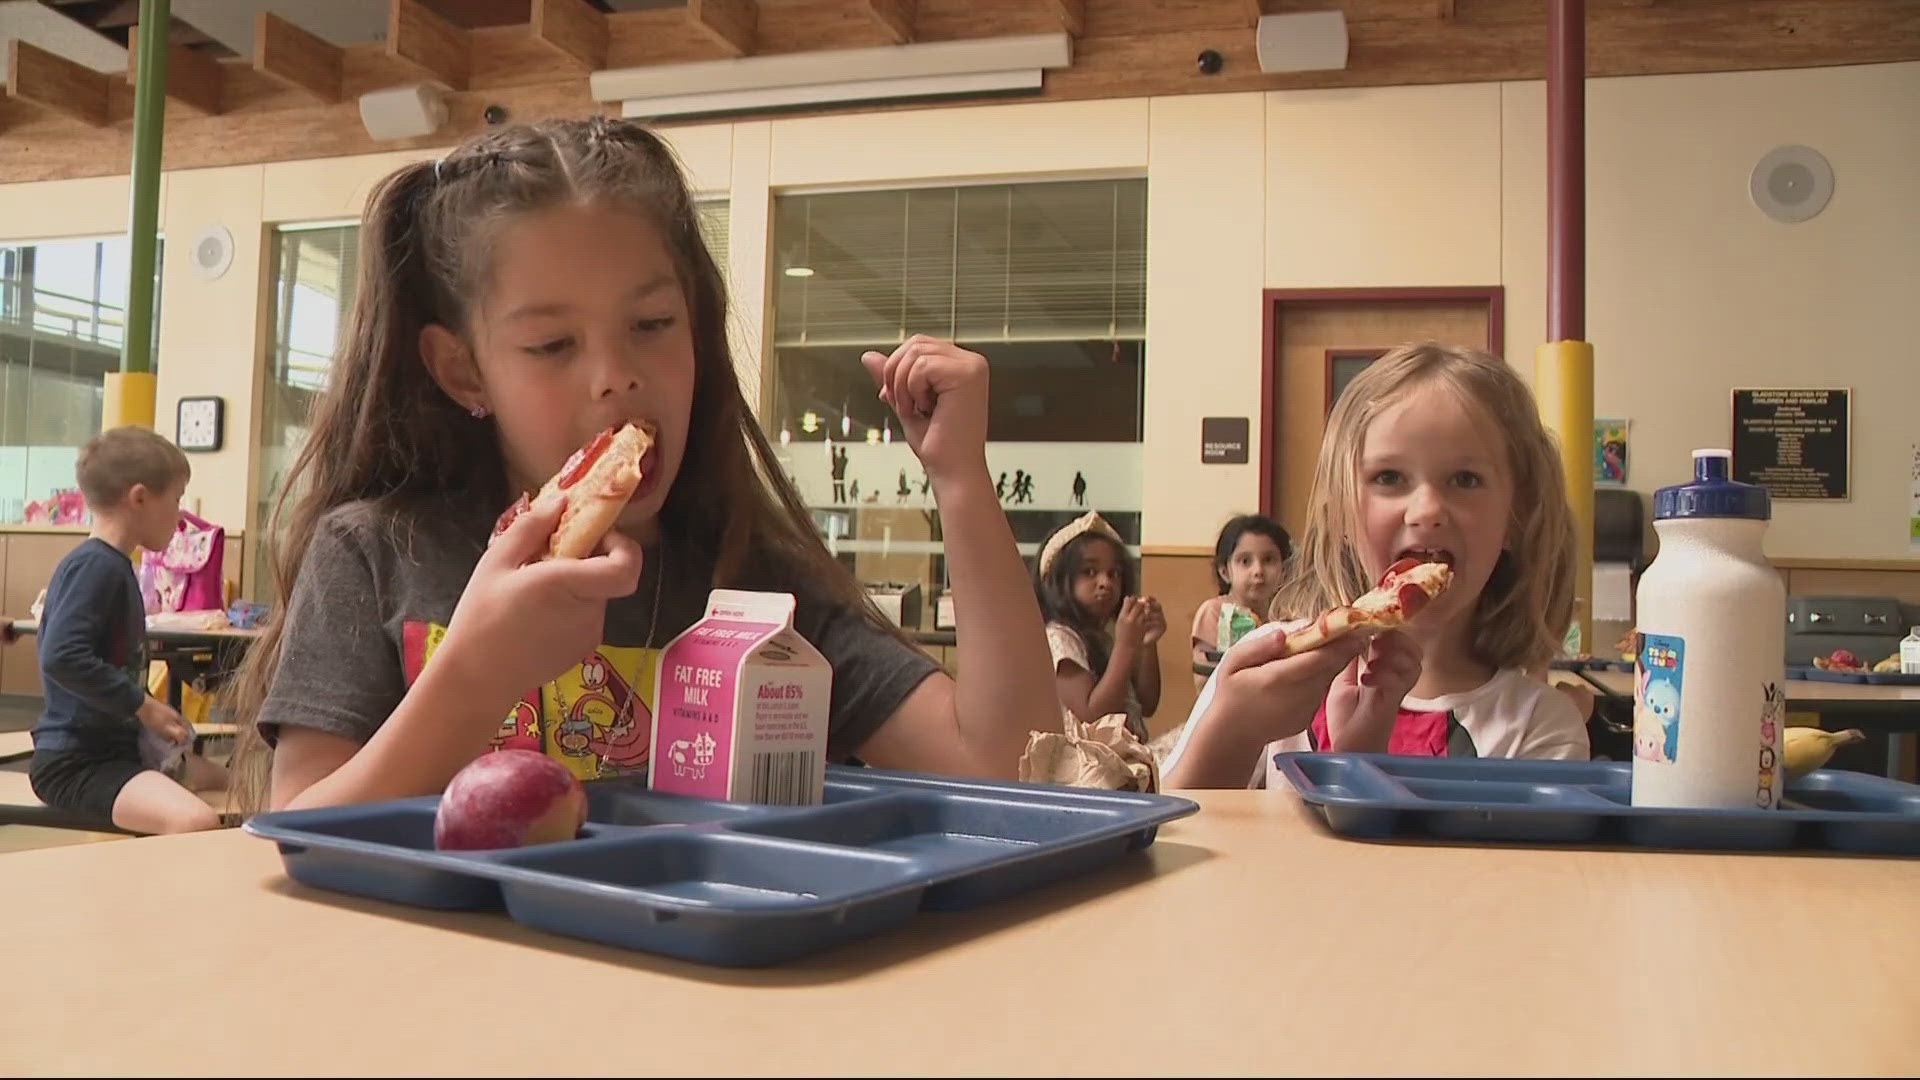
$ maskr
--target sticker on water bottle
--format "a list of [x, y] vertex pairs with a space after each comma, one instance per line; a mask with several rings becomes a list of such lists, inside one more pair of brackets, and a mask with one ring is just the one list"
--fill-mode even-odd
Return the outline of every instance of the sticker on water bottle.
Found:
[[1677, 761], [1678, 732], [1685, 649], [1684, 639], [1675, 636], [1640, 634], [1638, 643], [1634, 725], [1634, 754], [1636, 758], [1657, 762]]
[[1769, 683], [1765, 686], [1758, 761], [1758, 782], [1755, 801], [1760, 809], [1772, 809], [1778, 807], [1780, 783], [1780, 763], [1778, 751], [1785, 727], [1786, 701], [1784, 690], [1778, 683]]

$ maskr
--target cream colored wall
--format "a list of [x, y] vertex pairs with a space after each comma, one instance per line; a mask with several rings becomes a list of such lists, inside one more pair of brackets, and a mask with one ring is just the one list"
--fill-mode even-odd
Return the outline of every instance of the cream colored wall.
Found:
[[[1211, 546], [1219, 526], [1229, 514], [1258, 510], [1260, 357], [1262, 333], [1259, 317], [1266, 195], [1263, 189], [1266, 101], [1258, 93], [1161, 98], [1152, 101], [1149, 118], [1145, 441], [1150, 451], [1143, 456], [1143, 544]], [[1246, 465], [1200, 463], [1202, 417], [1249, 415], [1249, 453]]]
[[[704, 125], [666, 130], [701, 193], [730, 197], [734, 335], [750, 399], [756, 400], [769, 276], [768, 215], [775, 192], [992, 179], [1144, 174], [1149, 180], [1145, 542], [1158, 546], [1209, 546], [1222, 516], [1257, 504], [1259, 445], [1247, 466], [1201, 465], [1196, 444], [1204, 415], [1259, 415], [1261, 287], [1506, 285], [1508, 351], [1524, 369], [1544, 327], [1544, 105], [1539, 84], [1479, 84], [1049, 103]], [[1634, 420], [1634, 485], [1645, 488], [1674, 479], [1690, 445], [1726, 440], [1726, 392], [1733, 382], [1855, 387], [1855, 500], [1842, 506], [1782, 505], [1771, 545], [1776, 554], [1843, 557], [1904, 554], [1899, 501], [1914, 401], [1898, 320], [1920, 288], [1920, 128], [1909, 120], [1920, 99], [1920, 63], [1856, 68], [1592, 81], [1590, 335], [1599, 348], [1598, 409]], [[162, 220], [170, 238], [187, 238], [217, 220], [235, 235], [236, 263], [218, 283], [191, 274], [185, 244], [170, 243], [163, 296], [159, 417], [165, 431], [181, 395], [219, 393], [229, 400], [230, 449], [195, 460], [203, 513], [239, 528], [250, 504], [248, 451], [263, 338], [263, 255], [274, 224], [356, 217], [372, 183], [400, 163], [432, 153], [419, 151], [168, 174]], [[126, 181], [108, 178], [0, 186], [0, 238], [35, 239], [124, 229]], [[1758, 216], [1745, 197], [1746, 168], [1768, 147], [1793, 140], [1819, 146], [1835, 161], [1838, 193], [1828, 213], [1804, 226], [1778, 226]]]
[[[171, 175], [161, 217], [163, 231], [173, 241], [164, 246], [155, 419], [156, 429], [172, 438], [178, 401], [183, 396], [216, 395], [225, 398], [226, 432], [221, 450], [191, 455], [193, 474], [184, 503], [205, 517], [237, 531], [245, 531], [253, 445], [253, 419], [264, 327], [260, 313], [265, 297], [265, 276], [262, 169], [257, 166], [181, 171]], [[223, 225], [233, 235], [233, 260], [217, 280], [204, 280], [193, 267], [193, 238], [208, 226]]]
[[1271, 93], [1267, 95], [1266, 156], [1267, 167], [1266, 286], [1276, 288], [1496, 285], [1500, 274], [1501, 144], [1499, 83]]
[[[1853, 390], [1852, 501], [1777, 503], [1767, 542], [1769, 554], [1787, 557], [1906, 557], [1909, 448], [1920, 436], [1920, 381], [1911, 326], [1920, 280], [1920, 63], [1803, 70], [1597, 80], [1589, 88], [1588, 338], [1596, 345], [1596, 413], [1631, 419], [1629, 481], [1642, 492], [1684, 479], [1693, 447], [1726, 445], [1730, 437], [1730, 390], [1740, 387], [1849, 387]], [[1504, 89], [1504, 261], [1510, 352], [1517, 363], [1544, 334], [1545, 208], [1544, 89], [1537, 82]], [[1836, 175], [1833, 199], [1822, 215], [1801, 224], [1777, 224], [1754, 208], [1747, 190], [1750, 168], [1768, 149], [1787, 143], [1809, 144], [1826, 155]]]

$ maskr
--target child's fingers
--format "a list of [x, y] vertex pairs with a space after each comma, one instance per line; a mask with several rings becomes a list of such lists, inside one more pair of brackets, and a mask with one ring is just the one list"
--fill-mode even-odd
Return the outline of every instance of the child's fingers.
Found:
[[911, 415], [927, 416], [932, 414], [934, 396], [931, 390], [930, 380], [939, 362], [937, 354], [939, 342], [917, 334], [903, 346], [901, 362], [894, 369], [891, 386], [895, 409], [904, 416]]
[[886, 355], [873, 350], [862, 355], [862, 362], [875, 382], [880, 400], [896, 408], [892, 386], [895, 372], [912, 340], [911, 338]]
[[965, 363], [956, 354], [956, 347], [944, 341], [923, 342], [907, 374], [906, 391], [915, 408], [924, 415], [931, 415], [942, 392], [956, 383]]
[[643, 562], [642, 550], [630, 539], [614, 532], [603, 541], [602, 552], [582, 559], [556, 559], [529, 567], [527, 572], [540, 588], [551, 588], [583, 600], [606, 600], [629, 596], [637, 590]]
[[481, 564], [502, 567], [520, 566], [534, 559], [545, 550], [560, 519], [565, 502], [564, 497], [556, 493], [535, 502], [498, 536], [492, 539], [480, 560]]
[[1287, 634], [1276, 625], [1268, 624], [1272, 628], [1263, 627], [1226, 650], [1217, 667], [1218, 676], [1222, 677], [1235, 672], [1279, 660], [1286, 655]]
[[1331, 690], [1333, 682], [1354, 659], [1354, 654], [1334, 648], [1334, 643], [1324, 647], [1275, 661], [1248, 672], [1244, 676], [1260, 694], [1279, 694], [1290, 690], [1311, 689], [1315, 694], [1323, 696]]
[[886, 398], [888, 355], [875, 351], [867, 351], [862, 354], [860, 358], [862, 364], [880, 392], [882, 397]]

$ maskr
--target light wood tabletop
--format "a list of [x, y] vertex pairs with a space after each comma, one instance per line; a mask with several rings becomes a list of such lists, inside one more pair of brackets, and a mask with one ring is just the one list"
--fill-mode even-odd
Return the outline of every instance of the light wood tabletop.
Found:
[[[190, 644], [198, 643], [221, 644], [253, 641], [264, 633], [259, 628], [242, 628], [229, 625], [213, 629], [187, 626], [149, 625], [146, 631], [148, 638], [155, 641]], [[38, 621], [31, 619], [9, 619], [9, 626], [17, 635], [36, 636], [39, 630]]]
[[1557, 1073], [1914, 1074], [1920, 1061], [1920, 860], [1361, 843], [1333, 837], [1286, 791], [1201, 793], [1202, 813], [1164, 828], [1157, 844], [1108, 871], [970, 913], [922, 913], [905, 929], [778, 968], [713, 969], [544, 935], [491, 913], [444, 914], [320, 893], [287, 881], [273, 845], [234, 831], [0, 855], [0, 924], [32, 931], [10, 935], [0, 1013], [0, 1073], [437, 1073], [858, 1074]]
[[[1906, 685], [1882, 685], [1789, 678], [1784, 683], [1789, 704], [1815, 707], [1827, 703], [1845, 707], [1878, 705], [1897, 709], [1909, 703], [1914, 707], [1908, 711], [1920, 718], [1920, 686]], [[1631, 672], [1599, 671], [1580, 673], [1582, 677], [1615, 694], [1629, 697], [1633, 692], [1635, 675]]]

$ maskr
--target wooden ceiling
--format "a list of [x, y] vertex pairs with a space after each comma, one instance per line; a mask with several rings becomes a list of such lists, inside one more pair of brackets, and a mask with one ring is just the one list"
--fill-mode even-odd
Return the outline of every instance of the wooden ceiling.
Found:
[[[1065, 30], [1076, 37], [1072, 67], [1048, 72], [1040, 98], [1053, 100], [1254, 90], [1533, 79], [1544, 76], [1546, 0], [650, 0], [389, 0], [381, 39], [336, 45], [302, 29], [297, 16], [256, 15], [253, 56], [238, 56], [185, 24], [172, 33], [165, 167], [184, 168], [339, 155], [451, 142], [483, 126], [482, 112], [496, 103], [519, 117], [618, 110], [588, 94], [590, 71], [723, 58]], [[1783, 68], [1920, 59], [1920, 0], [1589, 0], [1589, 72], [1596, 76]], [[123, 173], [131, 156], [132, 72], [98, 73], [24, 42], [12, 42], [6, 92], [0, 99], [0, 182]], [[1265, 76], [1255, 58], [1254, 25], [1259, 13], [1344, 8], [1351, 40], [1349, 66], [1339, 71]], [[356, 97], [367, 91], [423, 80], [452, 90], [449, 128], [414, 143], [375, 143], [360, 126]], [[44, 0], [109, 36], [137, 38], [134, 0]], [[1207, 48], [1226, 61], [1219, 74], [1201, 75], [1195, 60]]]

